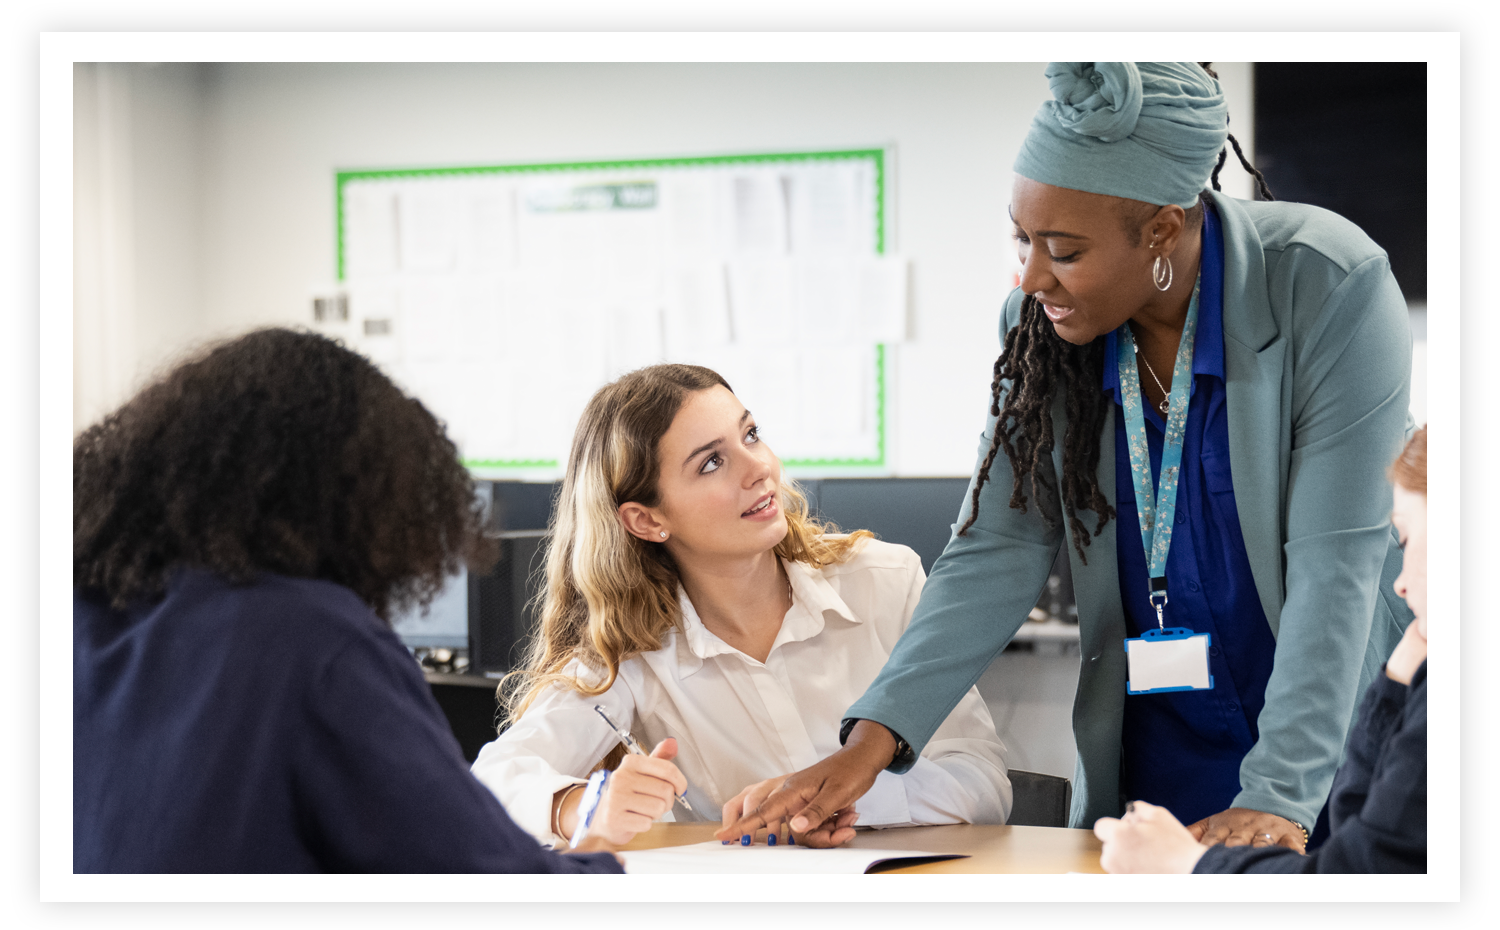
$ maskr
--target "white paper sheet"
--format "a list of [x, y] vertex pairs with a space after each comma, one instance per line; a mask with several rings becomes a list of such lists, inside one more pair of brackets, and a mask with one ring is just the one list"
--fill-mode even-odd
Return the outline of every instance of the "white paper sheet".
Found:
[[726, 188], [720, 177], [705, 171], [692, 171], [664, 177], [661, 186], [661, 207], [663, 218], [664, 247], [668, 253], [683, 256], [717, 256], [725, 251], [724, 201]]
[[471, 234], [459, 241], [460, 267], [480, 272], [504, 270], [514, 267], [517, 260], [516, 237], [515, 196], [513, 188], [499, 184], [476, 188], [467, 199]]
[[794, 331], [797, 338], [805, 344], [820, 345], [844, 344], [855, 341], [865, 341], [856, 310], [856, 302], [859, 292], [861, 265], [853, 259], [798, 259], [793, 262], [792, 271], [794, 298]]
[[626, 874], [862, 874], [876, 864], [897, 859], [965, 858], [959, 855], [941, 855], [903, 850], [851, 848], [816, 849], [800, 846], [779, 845], [772, 847], [761, 844], [745, 847], [736, 844], [724, 845], [716, 840], [704, 843], [659, 849], [623, 852]]
[[693, 355], [708, 347], [724, 345], [731, 340], [731, 330], [726, 269], [721, 262], [704, 262], [669, 268], [664, 275], [664, 347], [668, 357], [675, 360], [690, 361]]
[[453, 269], [455, 256], [455, 241], [460, 219], [456, 192], [447, 183], [413, 184], [401, 189], [397, 207], [399, 234], [400, 268], [407, 272], [443, 272]]
[[345, 264], [348, 277], [356, 279], [392, 274], [397, 268], [397, 228], [395, 191], [388, 185], [350, 183], [345, 188]]
[[869, 249], [872, 244], [860, 241], [856, 178], [847, 166], [822, 166], [788, 173], [790, 248], [794, 254], [855, 254], [860, 248]]
[[764, 345], [770, 340], [785, 340], [792, 337], [794, 292], [792, 263], [785, 259], [737, 260], [729, 265], [729, 300], [735, 343]]
[[662, 318], [660, 308], [654, 305], [619, 306], [607, 312], [605, 318], [609, 330], [606, 345], [608, 353], [606, 379], [612, 380], [630, 371], [663, 361]]
[[762, 171], [734, 176], [729, 180], [733, 213], [733, 247], [741, 253], [784, 255], [787, 251], [788, 238], [786, 192], [779, 176], [773, 172]]

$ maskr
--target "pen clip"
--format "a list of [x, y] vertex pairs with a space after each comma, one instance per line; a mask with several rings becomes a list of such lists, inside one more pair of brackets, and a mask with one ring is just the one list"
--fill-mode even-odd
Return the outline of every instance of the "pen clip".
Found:
[[598, 713], [617, 735], [630, 751], [636, 754], [647, 755], [645, 751], [629, 732], [620, 727], [608, 714], [601, 705], [595, 705], [594, 710]]

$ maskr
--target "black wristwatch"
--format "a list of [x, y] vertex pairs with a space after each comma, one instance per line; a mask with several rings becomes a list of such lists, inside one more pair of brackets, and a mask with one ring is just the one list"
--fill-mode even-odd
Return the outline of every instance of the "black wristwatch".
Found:
[[[913, 766], [916, 760], [916, 755], [911, 746], [906, 740], [889, 727], [885, 727], [894, 739], [896, 743], [896, 750], [892, 760], [885, 768], [898, 773], [905, 772]], [[854, 726], [861, 718], [849, 718], [843, 721], [839, 736], [841, 746], [845, 744]]]

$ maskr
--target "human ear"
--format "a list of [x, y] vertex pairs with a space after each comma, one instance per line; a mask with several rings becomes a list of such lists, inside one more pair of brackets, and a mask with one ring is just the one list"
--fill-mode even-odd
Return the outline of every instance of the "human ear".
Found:
[[1156, 253], [1169, 258], [1178, 245], [1185, 226], [1186, 213], [1179, 205], [1167, 204], [1159, 209], [1148, 225], [1148, 245]]
[[648, 542], [663, 542], [668, 538], [670, 531], [658, 518], [653, 510], [635, 502], [627, 502], [619, 506], [617, 512], [623, 526], [630, 534]]

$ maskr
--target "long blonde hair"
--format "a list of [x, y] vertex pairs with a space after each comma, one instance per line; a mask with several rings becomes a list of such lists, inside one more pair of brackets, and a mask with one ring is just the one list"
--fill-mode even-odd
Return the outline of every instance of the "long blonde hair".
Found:
[[[636, 655], [660, 649], [665, 633], [681, 624], [678, 571], [665, 546], [645, 542], [626, 531], [617, 513], [621, 504], [634, 501], [650, 508], [660, 504], [658, 444], [691, 393], [729, 384], [708, 367], [666, 363], [637, 370], [600, 389], [589, 401], [576, 428], [563, 483], [552, 517], [545, 561], [540, 627], [528, 644], [526, 664], [503, 679], [498, 692], [508, 720], [516, 720], [546, 687], [560, 685], [591, 696], [605, 692], [614, 684], [621, 663]], [[789, 529], [774, 551], [781, 558], [820, 567], [846, 560], [869, 532], [861, 530], [845, 536], [809, 515], [806, 498], [792, 481], [782, 477], [779, 496]], [[586, 680], [563, 671], [575, 657], [598, 677]]]

